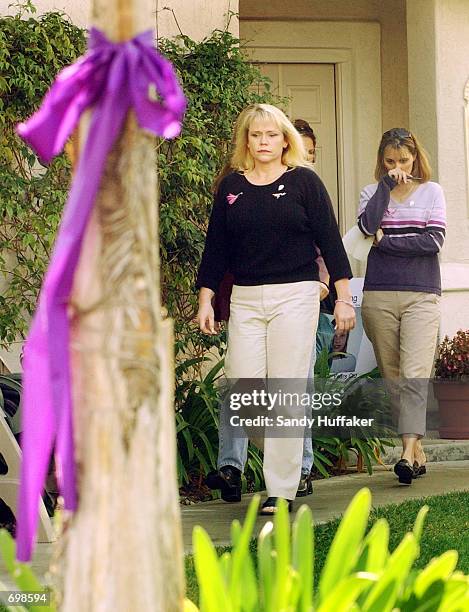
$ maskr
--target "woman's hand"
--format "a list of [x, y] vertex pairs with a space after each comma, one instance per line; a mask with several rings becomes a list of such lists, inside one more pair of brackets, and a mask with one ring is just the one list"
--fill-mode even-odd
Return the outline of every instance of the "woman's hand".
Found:
[[335, 327], [336, 330], [343, 333], [352, 330], [355, 326], [356, 320], [354, 307], [351, 305], [341, 301], [337, 301], [335, 305], [334, 311]]
[[320, 301], [324, 300], [329, 294], [329, 289], [325, 283], [320, 282]]
[[335, 326], [336, 331], [343, 332], [347, 332], [355, 327], [355, 310], [351, 302], [352, 298], [351, 295], [349, 279], [348, 278], [344, 278], [335, 281], [335, 286], [338, 298], [337, 298], [334, 310]]
[[199, 294], [199, 307], [196, 319], [202, 333], [209, 335], [215, 335], [220, 331], [220, 326], [218, 322], [216, 323], [214, 319], [214, 311], [211, 302], [214, 292], [210, 289], [202, 287]]
[[379, 242], [380, 242], [384, 235], [383, 231], [380, 227], [376, 232], [375, 237], [373, 242], [373, 246], [378, 246]]
[[410, 182], [411, 181], [413, 177], [401, 169], [399, 168], [395, 168], [388, 171], [388, 175], [395, 181], [399, 184], [404, 183]]

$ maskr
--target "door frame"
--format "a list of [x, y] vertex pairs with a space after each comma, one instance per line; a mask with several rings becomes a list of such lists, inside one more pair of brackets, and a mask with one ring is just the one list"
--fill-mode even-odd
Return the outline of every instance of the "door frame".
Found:
[[[267, 63], [335, 64], [335, 72], [337, 139], [338, 187], [340, 228], [343, 233], [356, 223], [359, 190], [366, 184], [373, 182], [373, 173], [377, 146], [381, 135], [381, 77], [380, 54], [380, 31], [378, 23], [314, 22], [284, 22], [240, 21], [240, 38], [250, 41], [244, 46], [252, 62]], [[374, 88], [374, 93], [363, 105], [360, 91], [366, 91], [366, 86]], [[286, 37], [299, 46], [285, 46]], [[311, 40], [316, 44], [311, 46]]]

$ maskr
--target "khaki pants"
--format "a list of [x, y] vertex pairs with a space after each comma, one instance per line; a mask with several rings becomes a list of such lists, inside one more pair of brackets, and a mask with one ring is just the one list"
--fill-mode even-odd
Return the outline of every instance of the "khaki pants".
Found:
[[[228, 379], [292, 379], [291, 391], [299, 393], [306, 392], [306, 385], [319, 314], [319, 283], [315, 281], [255, 286], [234, 286], [231, 298], [228, 347], [225, 362], [225, 371]], [[300, 479], [303, 449], [304, 428], [294, 437], [275, 438], [266, 433], [264, 444], [264, 475], [268, 495], [294, 500]], [[292, 408], [296, 416], [304, 414], [304, 407]]]
[[415, 434], [420, 437], [425, 434], [426, 411], [428, 390], [428, 380], [432, 373], [440, 319], [440, 298], [436, 294], [420, 292], [400, 291], [365, 291], [362, 304], [362, 316], [364, 329], [373, 346], [379, 369], [383, 378], [399, 382], [392, 393], [393, 406], [399, 413], [398, 434]]

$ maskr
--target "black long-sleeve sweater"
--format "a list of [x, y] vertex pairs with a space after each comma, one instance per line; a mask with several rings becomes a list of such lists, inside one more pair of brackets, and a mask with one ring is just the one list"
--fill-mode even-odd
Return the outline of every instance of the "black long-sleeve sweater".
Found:
[[207, 287], [216, 292], [226, 271], [230, 270], [234, 276], [234, 283], [243, 286], [297, 282], [308, 280], [319, 280], [315, 244], [319, 247], [333, 282], [339, 279], [352, 277], [351, 269], [342, 242], [328, 194], [320, 178], [310, 169], [299, 167], [287, 171], [273, 183], [266, 185], [253, 185], [242, 174], [234, 172], [224, 178], [218, 189], [209, 223], [205, 248], [196, 283], [197, 287]]

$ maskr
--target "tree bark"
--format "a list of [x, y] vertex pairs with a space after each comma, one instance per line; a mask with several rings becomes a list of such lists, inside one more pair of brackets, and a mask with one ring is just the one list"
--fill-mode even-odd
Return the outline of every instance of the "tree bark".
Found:
[[[158, 238], [157, 180], [154, 138], [139, 130], [132, 111], [127, 118], [125, 129], [109, 157], [94, 211], [88, 227], [75, 281], [71, 305], [72, 327], [72, 369], [76, 455], [78, 470], [79, 506], [77, 512], [64, 520], [62, 533], [51, 569], [56, 579], [59, 609], [68, 612], [122, 611], [145, 610], [171, 612], [183, 609], [184, 589], [183, 556], [176, 472], [176, 444], [173, 401], [173, 345], [172, 322], [161, 315]], [[94, 0], [93, 21], [112, 41], [125, 40], [150, 27], [155, 19], [155, 0]], [[86, 135], [86, 120], [81, 120], [80, 140]]]

